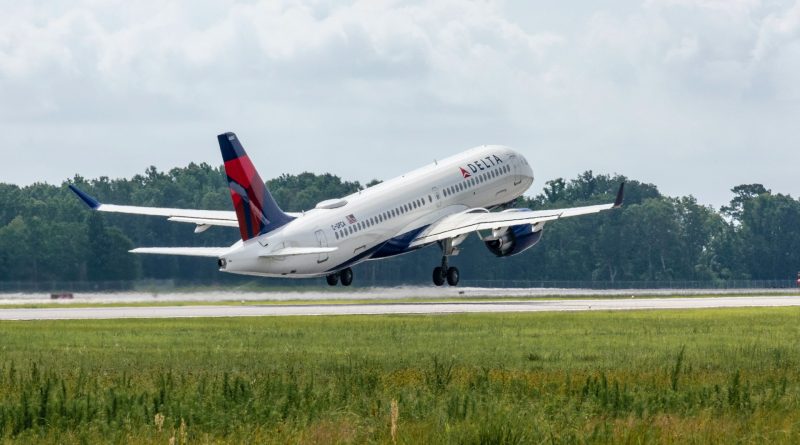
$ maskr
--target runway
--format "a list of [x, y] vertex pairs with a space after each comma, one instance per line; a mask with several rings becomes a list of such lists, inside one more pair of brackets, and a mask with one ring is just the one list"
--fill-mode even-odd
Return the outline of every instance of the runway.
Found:
[[0, 320], [82, 320], [87, 319], [178, 318], [230, 317], [299, 316], [368, 315], [413, 314], [429, 315], [465, 313], [500, 313], [639, 310], [761, 307], [777, 307], [800, 306], [800, 296], [728, 296], [723, 297], [673, 298], [635, 298], [559, 300], [511, 301], [407, 303], [353, 304], [262, 304], [131, 307], [77, 307], [39, 308], [18, 308], [0, 309]]

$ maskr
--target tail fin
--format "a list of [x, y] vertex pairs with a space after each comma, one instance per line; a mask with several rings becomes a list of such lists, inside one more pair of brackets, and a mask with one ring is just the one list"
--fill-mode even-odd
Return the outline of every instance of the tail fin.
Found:
[[228, 132], [217, 136], [223, 158], [228, 182], [239, 225], [242, 240], [247, 240], [257, 236], [274, 230], [290, 222], [293, 218], [282, 211], [267, 189], [264, 182], [260, 177], [235, 134]]

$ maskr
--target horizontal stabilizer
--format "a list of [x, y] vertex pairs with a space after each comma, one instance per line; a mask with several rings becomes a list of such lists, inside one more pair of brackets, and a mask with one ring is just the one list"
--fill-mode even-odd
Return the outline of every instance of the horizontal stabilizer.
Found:
[[208, 257], [218, 258], [230, 250], [230, 247], [149, 247], [145, 248], [138, 248], [128, 251], [132, 253], [149, 254], [176, 255], [183, 256]]
[[286, 247], [275, 251], [259, 255], [261, 257], [280, 257], [302, 255], [324, 254], [333, 252], [338, 249], [335, 247]]

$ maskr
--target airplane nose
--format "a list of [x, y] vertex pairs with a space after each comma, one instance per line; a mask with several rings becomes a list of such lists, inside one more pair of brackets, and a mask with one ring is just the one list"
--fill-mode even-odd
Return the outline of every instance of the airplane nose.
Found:
[[534, 179], [534, 173], [530, 165], [526, 165], [526, 172], [525, 172], [528, 177], [530, 177], [532, 183]]

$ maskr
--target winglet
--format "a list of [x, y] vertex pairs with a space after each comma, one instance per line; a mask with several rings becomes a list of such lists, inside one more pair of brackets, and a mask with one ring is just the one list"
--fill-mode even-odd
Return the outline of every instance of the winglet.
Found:
[[69, 188], [83, 201], [93, 210], [97, 210], [100, 207], [101, 203], [91, 196], [69, 183]]
[[624, 190], [625, 182], [622, 182], [619, 187], [613, 207], [614, 208], [618, 208], [622, 206], [624, 198]]

